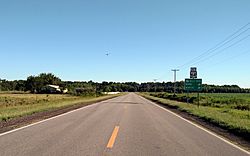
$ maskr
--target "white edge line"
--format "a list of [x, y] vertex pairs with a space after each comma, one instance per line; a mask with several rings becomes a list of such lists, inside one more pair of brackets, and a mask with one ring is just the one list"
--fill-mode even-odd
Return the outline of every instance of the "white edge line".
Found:
[[138, 96], [146, 100], [152, 104], [166, 111], [187, 122], [200, 129], [219, 139], [232, 146], [235, 148], [236, 148], [242, 151], [242, 152], [246, 152], [245, 153], [250, 155], [250, 152], [234, 144], [218, 135], [198, 125], [188, 120], [173, 112], [169, 110], [168, 109], [158, 105], [158, 104], [155, 103], [141, 96]]
[[82, 107], [68, 112], [58, 115], [55, 116], [50, 118], [39, 121], [25, 126], [15, 129], [5, 132], [0, 134], [0, 138], [1, 137], [8, 134], [24, 129], [32, 126], [40, 124], [47, 121], [52, 120], [59, 117], [69, 114], [70, 114], [77, 111], [90, 107], [92, 107], [96, 105], [100, 104], [107, 101], [107, 100], [111, 100], [109, 99], [103, 101], [96, 103], [95, 103], [88, 105]]

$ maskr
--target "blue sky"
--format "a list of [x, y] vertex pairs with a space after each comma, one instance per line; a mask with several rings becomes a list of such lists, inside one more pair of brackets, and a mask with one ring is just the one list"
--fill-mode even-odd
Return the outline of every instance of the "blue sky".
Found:
[[[173, 81], [173, 74], [170, 69], [176, 68], [198, 56], [214, 46], [246, 24], [250, 22], [250, 0], [244, 0], [160, 0], [35, 0], [0, 0], [0, 52], [1, 56], [0, 67], [0, 79], [25, 79], [30, 75], [36, 75], [42, 72], [51, 72], [65, 80], [121, 81], [132, 81], [141, 82], [152, 81], [157, 78], [161, 81]], [[204, 83], [215, 84], [236, 84], [242, 87], [250, 87], [250, 37], [208, 59], [202, 60], [198, 63], [191, 64], [181, 67], [177, 75], [179, 81], [189, 77], [189, 68], [195, 65], [198, 69], [198, 77], [202, 78]], [[250, 34], [250, 29], [234, 41]], [[107, 52], [111, 53], [108, 57], [104, 55]], [[222, 49], [228, 47], [224, 45]]]

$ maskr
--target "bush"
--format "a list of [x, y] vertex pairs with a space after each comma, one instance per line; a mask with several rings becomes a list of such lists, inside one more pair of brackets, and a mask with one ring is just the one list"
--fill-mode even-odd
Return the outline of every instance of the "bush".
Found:
[[72, 92], [70, 93], [77, 96], [100, 96], [101, 94], [101, 92], [96, 92], [96, 90], [92, 87], [88, 87], [84, 88], [77, 88]]

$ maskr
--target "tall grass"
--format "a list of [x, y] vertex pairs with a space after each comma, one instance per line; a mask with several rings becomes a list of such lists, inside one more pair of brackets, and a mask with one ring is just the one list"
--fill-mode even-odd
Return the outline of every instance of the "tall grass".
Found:
[[[242, 110], [250, 110], [250, 94], [244, 93], [202, 93], [201, 95], [200, 93], [199, 104], [203, 106], [207, 106], [221, 108], [227, 107], [228, 108]], [[178, 94], [175, 96], [172, 95], [174, 94], [164, 93], [150, 93], [150, 95], [166, 99], [174, 100], [182, 102], [187, 102], [193, 104], [197, 104], [198, 102], [198, 98], [197, 93], [187, 94]]]
[[56, 109], [77, 104], [85, 104], [97, 101], [106, 99], [118, 95], [109, 95], [97, 97], [91, 96], [93, 97], [70, 96], [72, 95], [57, 95], [35, 94], [9, 94], [3, 93], [1, 94], [0, 95], [0, 121], [23, 116], [32, 114], [38, 112]]

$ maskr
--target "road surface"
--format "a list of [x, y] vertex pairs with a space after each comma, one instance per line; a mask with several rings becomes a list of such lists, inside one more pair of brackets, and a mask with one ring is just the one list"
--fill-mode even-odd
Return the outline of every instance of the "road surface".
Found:
[[95, 104], [83, 108], [39, 123], [5, 134], [0, 134], [0, 155], [3, 156], [79, 156], [168, 156], [227, 156], [242, 156], [250, 154], [234, 146], [190, 123], [143, 98], [133, 93], [129, 94]]

